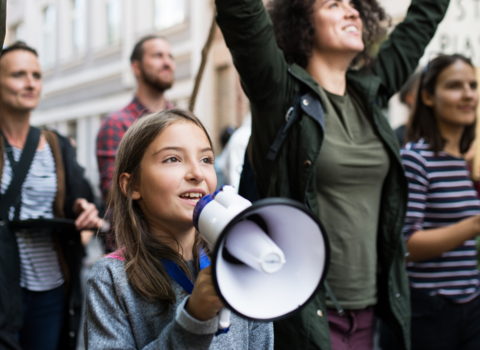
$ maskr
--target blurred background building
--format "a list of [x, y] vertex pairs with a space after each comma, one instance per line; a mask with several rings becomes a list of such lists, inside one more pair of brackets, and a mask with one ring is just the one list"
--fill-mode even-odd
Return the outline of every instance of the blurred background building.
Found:
[[[95, 140], [101, 121], [107, 114], [124, 106], [131, 101], [135, 88], [135, 80], [131, 71], [129, 57], [136, 41], [145, 35], [156, 34], [166, 37], [170, 41], [177, 68], [174, 87], [166, 93], [167, 98], [180, 107], [187, 108], [195, 76], [201, 60], [201, 51], [208, 35], [214, 9], [213, 0], [8, 0], [8, 8], [6, 45], [20, 39], [38, 50], [44, 83], [41, 103], [32, 116], [33, 125], [50, 127], [74, 139], [77, 145], [77, 156], [97, 194], [99, 178], [95, 154]], [[217, 28], [214, 44], [212, 48], [197, 101], [195, 111], [208, 128], [219, 147], [218, 135], [228, 125], [239, 126], [248, 109], [248, 102], [243, 94], [229, 53]]]
[[[201, 60], [201, 51], [206, 40], [214, 11], [213, 0], [8, 0], [8, 8], [6, 45], [20, 39], [38, 49], [44, 77], [43, 97], [40, 106], [34, 113], [32, 122], [36, 125], [48, 126], [76, 140], [78, 161], [86, 168], [87, 175], [98, 195], [98, 173], [95, 154], [95, 139], [101, 121], [109, 112], [121, 108], [131, 100], [135, 87], [135, 81], [130, 68], [129, 56], [135, 42], [144, 35], [155, 33], [167, 37], [171, 43], [177, 65], [176, 82], [173, 88], [167, 92], [166, 97], [181, 107], [187, 107], [195, 76]], [[231, 58], [218, 29], [211, 51], [198, 98], [195, 112], [207, 126], [216, 143], [218, 154], [220, 150], [219, 135], [227, 125], [239, 126], [248, 110], [248, 102], [243, 94]], [[476, 65], [480, 65], [480, 0], [452, 1], [446, 17], [426, 53], [423, 63], [437, 52], [459, 52], [473, 58]], [[411, 0], [380, 0], [395, 25], [404, 18]], [[405, 122], [407, 111], [394, 96], [387, 116], [394, 127]]]
[[[7, 30], [6, 45], [20, 39], [38, 50], [44, 77], [44, 85], [41, 103], [33, 115], [32, 124], [39, 126], [46, 126], [72, 138], [76, 142], [78, 162], [85, 167], [87, 176], [97, 196], [101, 196], [98, 187], [99, 179], [95, 151], [95, 140], [102, 118], [129, 103], [135, 90], [135, 80], [131, 71], [129, 57], [136, 41], [145, 35], [156, 34], [166, 37], [170, 41], [177, 66], [175, 86], [166, 93], [167, 98], [180, 107], [187, 108], [194, 81], [201, 59], [201, 52], [208, 35], [214, 11], [214, 0], [7, 0]], [[221, 151], [220, 134], [228, 126], [240, 126], [249, 109], [248, 102], [243, 93], [230, 56], [218, 27], [198, 97], [195, 112], [206, 125], [215, 143], [217, 154]], [[476, 66], [480, 66], [480, 0], [452, 0], [445, 19], [440, 26], [421, 63], [425, 64], [427, 60], [439, 52], [464, 54], [472, 58]], [[411, 0], [379, 0], [391, 17], [393, 26], [402, 21]], [[386, 114], [393, 128], [403, 124], [407, 117], [407, 110], [394, 95]], [[89, 259], [83, 274], [88, 275], [88, 268], [101, 253], [92, 242], [87, 248]], [[83, 337], [79, 337], [79, 349], [83, 349]]]

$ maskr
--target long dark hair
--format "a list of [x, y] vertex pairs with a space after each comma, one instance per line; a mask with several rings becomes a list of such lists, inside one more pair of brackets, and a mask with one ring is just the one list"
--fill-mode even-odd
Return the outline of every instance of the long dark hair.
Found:
[[[133, 192], [139, 181], [141, 161], [146, 150], [161, 132], [174, 123], [183, 122], [193, 123], [202, 129], [213, 149], [211, 140], [204, 126], [196, 116], [186, 110], [172, 109], [144, 117], [135, 122], [127, 131], [121, 141], [115, 161], [116, 163], [112, 186], [109, 198], [109, 207], [113, 212], [114, 229], [119, 252], [124, 257], [126, 274], [128, 280], [137, 291], [150, 301], [162, 301], [166, 303], [164, 311], [166, 316], [170, 306], [175, 303], [176, 298], [167, 273], [159, 259], [167, 258], [175, 262], [192, 280], [192, 274], [186, 262], [177, 250], [172, 249], [166, 240], [173, 241], [180, 248], [178, 241], [173, 237], [161, 237], [151, 234], [148, 224], [137, 201], [132, 199]], [[201, 247], [208, 253], [208, 247], [197, 231], [192, 254], [199, 269], [199, 252]], [[124, 172], [130, 175], [125, 195], [120, 187], [120, 178]]]
[[[295, 63], [304, 68], [307, 66], [309, 59], [312, 55], [315, 33], [315, 28], [312, 20], [313, 8], [316, 0], [271, 0], [268, 6], [268, 10], [274, 27], [277, 43], [279, 47], [284, 53], [286, 60], [290, 63]], [[365, 46], [364, 51], [358, 55], [356, 59], [352, 62], [351, 66], [356, 66], [359, 62], [369, 63], [371, 52], [380, 39], [384, 38], [386, 34], [386, 28], [380, 24], [382, 21], [389, 20], [388, 16], [376, 0], [352, 0], [354, 7], [358, 10], [363, 23], [363, 39]]]
[[[423, 138], [430, 146], [430, 151], [437, 152], [442, 151], [446, 143], [441, 134], [432, 108], [424, 104], [422, 96], [423, 90], [430, 95], [434, 95], [438, 77], [441, 72], [456, 62], [461, 61], [473, 67], [471, 60], [460, 54], [454, 54], [452, 55], [441, 55], [432, 60], [425, 68], [420, 79], [414, 111], [407, 126], [407, 142], [411, 141], [416, 142]], [[460, 143], [460, 152], [463, 154], [467, 152], [471, 145], [475, 137], [475, 123], [465, 127]]]

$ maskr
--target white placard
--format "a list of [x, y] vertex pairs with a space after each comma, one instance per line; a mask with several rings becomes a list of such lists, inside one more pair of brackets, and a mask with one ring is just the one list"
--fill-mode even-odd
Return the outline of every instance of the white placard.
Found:
[[444, 19], [439, 26], [435, 35], [427, 49], [425, 54], [421, 61], [421, 65], [425, 65], [429, 59], [434, 58], [436, 54], [442, 53], [449, 54], [459, 53], [471, 58], [475, 66], [480, 66], [480, 0], [451, 0], [448, 10]]

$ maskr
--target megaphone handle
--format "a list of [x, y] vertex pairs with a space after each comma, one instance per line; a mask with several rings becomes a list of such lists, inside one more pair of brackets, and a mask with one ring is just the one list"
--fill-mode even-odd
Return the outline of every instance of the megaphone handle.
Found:
[[231, 311], [227, 308], [223, 308], [219, 311], [218, 316], [218, 326], [219, 330], [225, 329], [229, 327], [231, 323], [230, 324], [230, 319]]

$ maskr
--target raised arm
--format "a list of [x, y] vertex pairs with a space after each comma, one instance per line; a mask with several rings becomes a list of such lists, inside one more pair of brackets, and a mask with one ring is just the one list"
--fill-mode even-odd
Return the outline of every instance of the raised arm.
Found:
[[387, 41], [381, 45], [375, 68], [375, 73], [382, 79], [383, 86], [387, 89], [384, 104], [394, 94], [400, 89], [415, 69], [427, 46], [435, 34], [438, 25], [444, 17], [449, 4], [449, 0], [412, 0], [404, 21], [397, 25]]
[[278, 89], [282, 88], [287, 77], [287, 65], [282, 52], [277, 45], [274, 33], [273, 25], [263, 4], [262, 0], [216, 0], [217, 14], [217, 22], [222, 32], [228, 47], [233, 57], [234, 64], [241, 77], [243, 87], [251, 102], [256, 103], [266, 102], [275, 103], [278, 95]]

